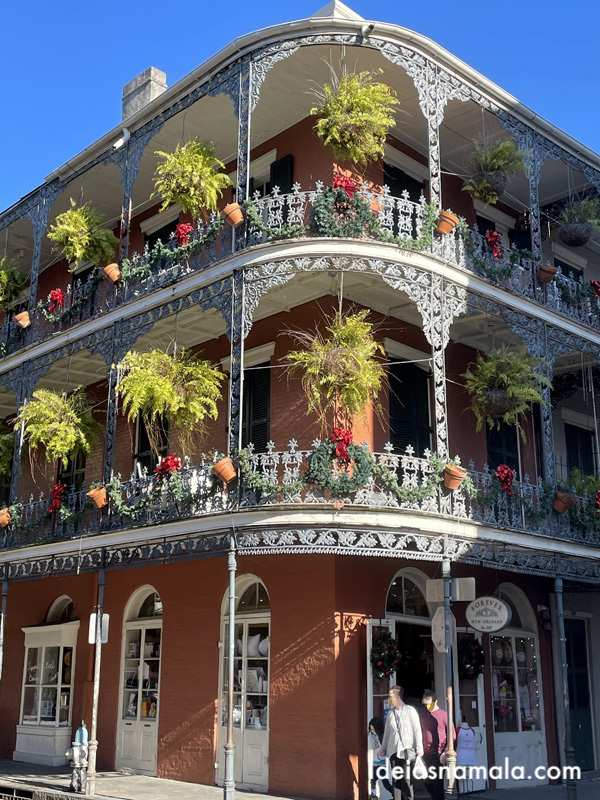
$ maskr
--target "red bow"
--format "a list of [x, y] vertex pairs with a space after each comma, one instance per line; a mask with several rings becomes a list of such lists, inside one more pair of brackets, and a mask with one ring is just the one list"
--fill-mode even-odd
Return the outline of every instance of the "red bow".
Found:
[[180, 246], [188, 244], [188, 240], [189, 236], [193, 233], [194, 227], [189, 223], [181, 223], [176, 226], [175, 232], [175, 236]]
[[492, 249], [494, 259], [498, 259], [503, 253], [503, 249], [500, 245], [501, 235], [499, 232], [494, 230], [495, 231], [488, 231], [485, 235], [488, 244]]
[[330, 436], [330, 439], [332, 443], [336, 444], [336, 457], [341, 458], [347, 461], [350, 461], [350, 456], [347, 450], [347, 447], [352, 444], [353, 435], [351, 430], [347, 430], [342, 428], [336, 427]]
[[343, 189], [347, 195], [349, 199], [353, 199], [355, 193], [357, 189], [356, 185], [353, 179], [342, 175], [335, 175], [333, 182], [333, 189]]
[[174, 452], [171, 455], [163, 457], [159, 465], [154, 469], [154, 473], [156, 474], [159, 481], [170, 476], [174, 471], [182, 469], [182, 460], [176, 456]]
[[592, 285], [594, 292], [595, 297], [600, 300], [600, 280], [590, 280], [590, 284]]
[[50, 303], [49, 308], [49, 312], [52, 313], [56, 307], [64, 307], [64, 293], [61, 289], [57, 288], [50, 292], [49, 297]]
[[499, 479], [502, 488], [506, 490], [509, 495], [514, 495], [513, 491], [510, 487], [514, 479], [515, 473], [507, 464], [500, 464], [495, 472], [495, 476]]
[[67, 487], [66, 484], [56, 483], [51, 490], [50, 495], [52, 499], [49, 511], [52, 512], [56, 510], [60, 509], [63, 495]]
[[599, 509], [600, 509], [600, 490], [596, 493], [595, 498], [596, 507]]

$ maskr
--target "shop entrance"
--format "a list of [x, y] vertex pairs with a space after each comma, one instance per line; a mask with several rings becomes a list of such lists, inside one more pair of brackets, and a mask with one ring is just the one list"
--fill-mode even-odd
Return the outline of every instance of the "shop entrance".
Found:
[[591, 700], [589, 682], [587, 636], [586, 623], [585, 619], [565, 618], [565, 627], [568, 669], [569, 699], [572, 744], [575, 751], [575, 762], [584, 771], [594, 770], [594, 743], [591, 713]]

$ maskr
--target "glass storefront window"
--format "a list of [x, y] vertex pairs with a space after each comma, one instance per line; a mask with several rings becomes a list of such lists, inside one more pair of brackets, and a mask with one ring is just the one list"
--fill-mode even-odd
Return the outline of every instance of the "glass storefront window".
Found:
[[492, 636], [491, 641], [492, 685], [495, 732], [499, 733], [541, 730], [540, 710], [540, 693], [536, 647], [534, 637], [512, 636]]

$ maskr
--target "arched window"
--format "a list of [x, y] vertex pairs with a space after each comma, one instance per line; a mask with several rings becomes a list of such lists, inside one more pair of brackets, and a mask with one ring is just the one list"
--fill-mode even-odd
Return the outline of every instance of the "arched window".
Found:
[[56, 600], [51, 606], [46, 618], [46, 622], [49, 624], [57, 624], [74, 621], [77, 618], [75, 613], [74, 604], [70, 597], [66, 595], [63, 595]]
[[430, 614], [423, 590], [419, 587], [413, 578], [404, 573], [398, 573], [393, 579], [388, 592], [386, 607], [386, 614], [397, 614], [429, 618]]

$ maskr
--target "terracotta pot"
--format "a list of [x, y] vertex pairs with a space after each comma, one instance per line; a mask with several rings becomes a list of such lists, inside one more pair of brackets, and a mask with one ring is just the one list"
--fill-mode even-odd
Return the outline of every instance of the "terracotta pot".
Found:
[[244, 223], [244, 215], [241, 206], [237, 203], [230, 203], [223, 209], [221, 213], [225, 221], [233, 227], [235, 228]]
[[539, 279], [540, 283], [548, 284], [553, 281], [557, 271], [557, 267], [549, 264], [541, 264], [539, 270]]
[[458, 216], [446, 211], [440, 211], [437, 223], [437, 232], [445, 235], [451, 233], [458, 223], [459, 221]]
[[90, 490], [86, 493], [96, 508], [101, 508], [107, 505], [107, 490], [103, 487], [99, 487]]
[[561, 491], [557, 491], [555, 495], [553, 506], [554, 510], [560, 513], [564, 513], [572, 506], [574, 502], [574, 498], [570, 495]]
[[30, 326], [31, 324], [30, 316], [28, 311], [24, 311], [15, 315], [14, 320], [18, 326], [24, 329]]
[[229, 483], [237, 477], [237, 474], [231, 458], [229, 457], [225, 457], [213, 465], [212, 472], [218, 479], [225, 483]]
[[5, 507], [0, 510], [0, 527], [5, 527], [9, 525], [11, 517], [8, 509], [9, 508]]
[[449, 489], [453, 490], [458, 488], [462, 483], [467, 473], [465, 469], [459, 466], [446, 463], [444, 473], [444, 486]]
[[121, 271], [117, 263], [112, 263], [103, 268], [103, 277], [108, 280], [112, 283], [118, 282], [121, 278]]

